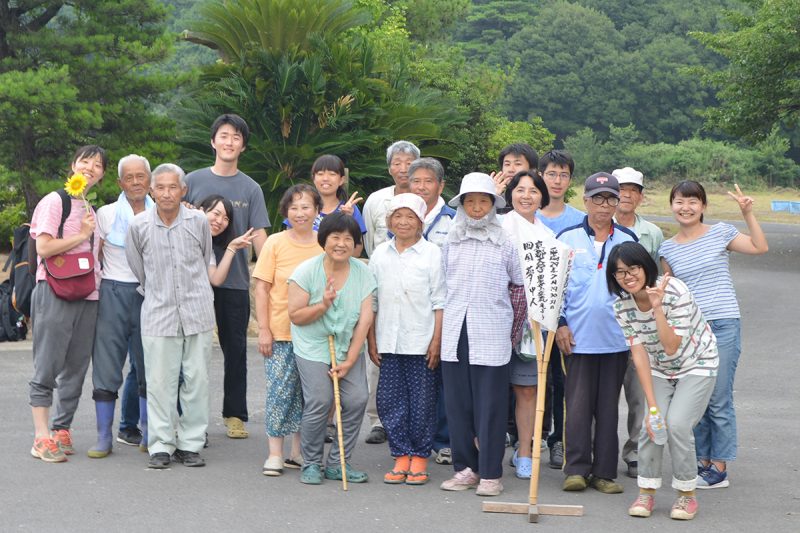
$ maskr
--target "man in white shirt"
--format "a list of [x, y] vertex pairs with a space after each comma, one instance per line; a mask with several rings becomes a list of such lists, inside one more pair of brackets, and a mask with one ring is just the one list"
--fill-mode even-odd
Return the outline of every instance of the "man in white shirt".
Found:
[[[136, 291], [139, 283], [129, 266], [125, 253], [125, 239], [129, 223], [135, 215], [155, 205], [148, 195], [151, 176], [150, 164], [146, 158], [135, 154], [121, 158], [118, 165], [118, 183], [122, 192], [116, 202], [104, 206], [97, 211], [97, 224], [101, 238], [100, 245], [103, 269], [99, 291], [100, 295], [92, 361], [93, 398], [95, 402], [98, 434], [97, 444], [88, 451], [88, 457], [103, 458], [112, 452], [112, 427], [116, 400], [123, 381], [122, 372], [126, 357], [130, 352], [132, 368], [136, 368], [139, 402], [139, 415], [143, 433], [147, 431], [146, 391], [144, 362], [140, 331], [140, 319], [143, 296]], [[119, 440], [124, 437], [121, 427]]]

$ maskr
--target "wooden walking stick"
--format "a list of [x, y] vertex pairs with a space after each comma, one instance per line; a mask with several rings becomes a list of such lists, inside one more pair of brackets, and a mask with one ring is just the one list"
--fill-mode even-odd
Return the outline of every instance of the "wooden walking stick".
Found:
[[[334, 389], [335, 415], [336, 421], [341, 470], [342, 470], [342, 482], [343, 490], [347, 492], [347, 477], [346, 462], [343, 438], [343, 434], [341, 414], [341, 402], [338, 376], [335, 372], [332, 374]], [[331, 363], [331, 369], [335, 370], [337, 366], [334, 339], [334, 335], [329, 335], [328, 338]]]

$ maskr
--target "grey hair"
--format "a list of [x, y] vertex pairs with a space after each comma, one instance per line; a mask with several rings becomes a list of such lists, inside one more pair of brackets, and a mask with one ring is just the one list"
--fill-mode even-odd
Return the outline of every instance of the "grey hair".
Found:
[[149, 178], [151, 174], [151, 168], [148, 159], [142, 156], [135, 154], [129, 154], [119, 160], [118, 167], [118, 175], [119, 179], [122, 179], [123, 171], [124, 167], [127, 163], [137, 161], [143, 163]]
[[185, 176], [185, 172], [177, 165], [170, 163], [164, 163], [159, 165], [152, 171], [151, 180], [151, 187], [155, 187], [155, 181], [157, 177], [162, 174], [171, 173], [176, 175], [179, 177], [179, 181], [182, 187], [186, 186]]
[[409, 165], [408, 174], [409, 178], [412, 178], [415, 172], [420, 169], [426, 169], [433, 172], [438, 182], [442, 183], [444, 179], [444, 169], [440, 162], [434, 158], [427, 157], [417, 159]]
[[387, 149], [386, 155], [387, 165], [391, 165], [392, 158], [399, 153], [404, 153], [412, 155], [417, 160], [420, 156], [420, 149], [412, 143], [404, 140], [393, 142]]

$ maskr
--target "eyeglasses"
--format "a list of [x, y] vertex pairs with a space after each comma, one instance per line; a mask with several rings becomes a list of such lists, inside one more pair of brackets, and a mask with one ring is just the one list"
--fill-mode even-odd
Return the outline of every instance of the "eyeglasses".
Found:
[[572, 174], [568, 173], [558, 173], [554, 171], [549, 171], [544, 173], [544, 176], [549, 179], [554, 180], [558, 178], [565, 181], [570, 179]]
[[594, 204], [599, 206], [605, 203], [612, 207], [616, 207], [619, 203], [619, 198], [611, 196], [607, 197], [596, 195], [591, 197], [591, 202]]
[[624, 280], [627, 276], [635, 277], [639, 275], [642, 270], [642, 266], [635, 265], [626, 270], [618, 270], [614, 273], [614, 277], [618, 280]]

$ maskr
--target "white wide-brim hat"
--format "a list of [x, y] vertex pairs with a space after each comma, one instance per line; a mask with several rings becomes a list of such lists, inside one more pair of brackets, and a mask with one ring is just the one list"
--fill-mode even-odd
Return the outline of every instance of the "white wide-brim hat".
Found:
[[491, 177], [485, 173], [473, 172], [464, 176], [461, 183], [459, 193], [447, 203], [451, 207], [457, 208], [460, 204], [460, 198], [469, 193], [484, 193], [494, 197], [494, 208], [502, 208], [506, 206], [506, 202], [504, 198], [496, 193], [495, 184]]

